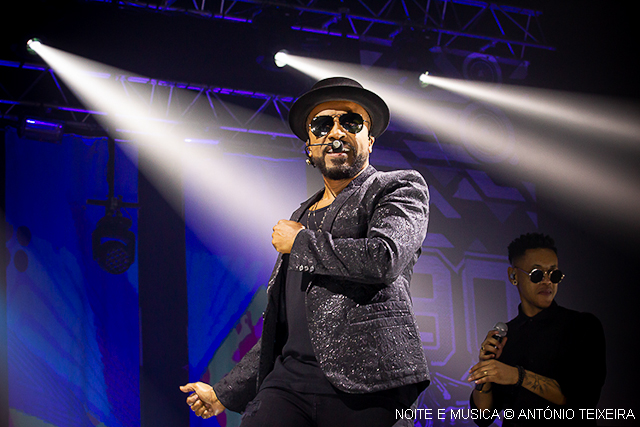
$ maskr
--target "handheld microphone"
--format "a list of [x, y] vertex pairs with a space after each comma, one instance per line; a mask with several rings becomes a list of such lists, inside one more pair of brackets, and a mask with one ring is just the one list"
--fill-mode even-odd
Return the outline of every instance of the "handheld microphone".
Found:
[[[497, 322], [493, 327], [492, 330], [495, 330], [496, 332], [492, 337], [498, 341], [499, 342], [501, 342], [503, 338], [507, 335], [508, 327], [505, 323], [501, 322]], [[483, 386], [483, 384], [476, 384], [475, 389], [477, 390], [481, 390]]]
[[501, 322], [497, 322], [492, 329], [498, 331], [493, 336], [494, 338], [498, 340], [498, 342], [501, 342], [504, 336], [505, 337], [506, 336], [508, 331], [508, 327], [505, 323]]

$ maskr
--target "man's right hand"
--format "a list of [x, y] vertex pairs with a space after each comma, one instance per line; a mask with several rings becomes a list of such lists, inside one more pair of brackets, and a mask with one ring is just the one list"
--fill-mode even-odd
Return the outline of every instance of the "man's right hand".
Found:
[[488, 332], [487, 336], [481, 345], [479, 360], [482, 361], [499, 358], [506, 343], [508, 338], [504, 337], [501, 342], [494, 338], [498, 331], [494, 330]]
[[208, 384], [201, 382], [194, 383], [189, 383], [179, 388], [186, 393], [191, 393], [187, 398], [187, 403], [197, 416], [204, 418], [204, 419], [219, 415], [221, 413], [226, 409], [218, 399], [212, 387]]

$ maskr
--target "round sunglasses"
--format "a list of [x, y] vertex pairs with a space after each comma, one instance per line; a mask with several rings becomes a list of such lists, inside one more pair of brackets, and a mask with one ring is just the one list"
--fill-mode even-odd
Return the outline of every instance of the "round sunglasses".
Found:
[[314, 117], [309, 124], [309, 129], [312, 134], [318, 138], [325, 136], [331, 131], [334, 125], [336, 116], [340, 125], [340, 126], [350, 133], [356, 134], [362, 130], [365, 122], [369, 123], [358, 113], [351, 112], [338, 115], [326, 115]]
[[565, 276], [559, 269], [550, 270], [546, 272], [535, 268], [530, 272], [529, 272], [517, 267], [513, 267], [529, 275], [530, 281], [533, 283], [537, 283], [541, 282], [544, 278], [544, 276], [548, 274], [549, 279], [552, 283], [557, 284], [561, 282]]

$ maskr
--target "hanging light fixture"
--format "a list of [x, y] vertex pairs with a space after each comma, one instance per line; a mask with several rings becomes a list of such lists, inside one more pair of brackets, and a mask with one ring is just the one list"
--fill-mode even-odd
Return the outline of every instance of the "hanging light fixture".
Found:
[[109, 137], [108, 143], [109, 159], [108, 157], [107, 178], [109, 190], [108, 200], [88, 200], [87, 204], [106, 206], [106, 215], [98, 221], [96, 228], [92, 234], [92, 247], [93, 257], [101, 268], [111, 274], [121, 274], [128, 270], [135, 260], [136, 246], [136, 235], [129, 229], [132, 225], [132, 220], [122, 215], [122, 209], [126, 207], [138, 207], [138, 203], [127, 203], [122, 201], [120, 197], [114, 196], [115, 166], [115, 141]]

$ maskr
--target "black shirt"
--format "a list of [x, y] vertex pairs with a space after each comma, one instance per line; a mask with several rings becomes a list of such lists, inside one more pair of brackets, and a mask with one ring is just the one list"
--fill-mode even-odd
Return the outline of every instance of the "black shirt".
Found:
[[[521, 365], [524, 369], [557, 381], [568, 402], [563, 406], [558, 406], [524, 388], [507, 385], [492, 384], [494, 407], [499, 410], [512, 409], [516, 415], [527, 409], [574, 409], [574, 416], [573, 422], [582, 425], [596, 425], [595, 421], [583, 420], [579, 409], [595, 409], [598, 402], [606, 373], [604, 332], [600, 321], [590, 313], [582, 313], [559, 306], [554, 300], [551, 306], [532, 317], [526, 316], [519, 305], [519, 315], [508, 323], [508, 340], [498, 361], [514, 366]], [[505, 420], [503, 426], [551, 424], [555, 423], [565, 425], [569, 422], [565, 419], [552, 422], [543, 419], [515, 419], [510, 422]], [[477, 425], [487, 425], [491, 423], [476, 420]], [[475, 408], [472, 396], [470, 406]]]
[[[287, 387], [299, 392], [316, 393], [334, 393], [334, 389], [322, 372], [316, 359], [310, 339], [306, 312], [305, 295], [311, 276], [308, 272], [303, 272], [296, 270], [288, 270], [289, 254], [284, 254], [282, 270], [286, 272], [285, 291], [281, 296], [279, 311], [279, 323], [286, 325], [285, 329], [287, 335], [281, 355], [277, 357], [273, 371], [266, 378], [260, 388], [275, 387]], [[328, 207], [310, 212], [306, 210], [300, 222], [309, 229], [316, 231], [320, 226], [323, 217]]]

